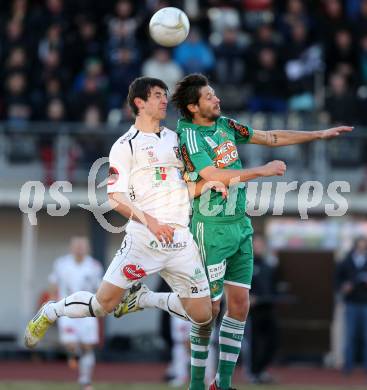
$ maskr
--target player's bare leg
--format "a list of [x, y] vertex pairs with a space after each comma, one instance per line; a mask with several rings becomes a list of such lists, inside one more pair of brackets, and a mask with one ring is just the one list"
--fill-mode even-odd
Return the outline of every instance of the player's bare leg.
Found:
[[177, 293], [159, 293], [151, 291], [149, 289], [146, 285], [139, 282], [132, 287], [127, 296], [115, 309], [114, 313], [115, 317], [120, 317], [123, 315], [148, 308], [158, 308], [167, 312], [171, 315], [198, 324], [206, 324], [211, 322], [212, 316], [211, 301], [209, 296], [194, 298], [180, 298]]
[[79, 291], [57, 302], [49, 302], [43, 306], [33, 319], [28, 324], [25, 333], [25, 345], [30, 348], [35, 347], [39, 341], [43, 338], [50, 326], [56, 321], [58, 317], [65, 316], [71, 318], [98, 317], [103, 317], [111, 313], [121, 300], [125, 290], [103, 280], [96, 294], [85, 291]]
[[64, 344], [64, 346], [67, 352], [67, 362], [70, 369], [74, 370], [78, 369], [79, 349], [77, 344], [71, 343], [67, 343], [69, 344]]

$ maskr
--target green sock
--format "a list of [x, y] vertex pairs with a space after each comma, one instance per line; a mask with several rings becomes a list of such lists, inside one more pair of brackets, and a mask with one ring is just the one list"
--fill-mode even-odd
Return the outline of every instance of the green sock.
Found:
[[191, 348], [191, 371], [190, 390], [205, 390], [205, 368], [208, 356], [209, 350], [209, 346], [212, 329], [212, 324], [207, 325], [200, 327], [193, 324], [191, 328], [190, 336]]
[[232, 378], [241, 348], [241, 344], [243, 336], [246, 321], [245, 323], [226, 316], [224, 316], [221, 323], [219, 339], [220, 354], [219, 359], [219, 364], [216, 379], [218, 386], [222, 389], [229, 389], [231, 386]]

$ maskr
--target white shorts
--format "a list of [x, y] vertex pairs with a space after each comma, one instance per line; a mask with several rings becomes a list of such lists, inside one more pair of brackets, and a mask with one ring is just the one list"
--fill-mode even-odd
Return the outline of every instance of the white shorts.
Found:
[[80, 318], [76, 318], [60, 317], [57, 322], [58, 323], [60, 343], [65, 344], [98, 344], [99, 340], [99, 332], [98, 319], [93, 317]]
[[128, 289], [138, 280], [148, 275], [159, 273], [166, 281], [174, 292], [175, 292], [182, 298], [198, 298], [210, 295], [209, 287], [205, 272], [197, 246], [189, 229], [184, 227], [176, 227], [174, 235], [174, 242], [168, 245], [160, 242], [144, 225], [131, 221], [126, 228], [126, 235], [121, 245], [105, 274], [104, 280], [123, 289]]

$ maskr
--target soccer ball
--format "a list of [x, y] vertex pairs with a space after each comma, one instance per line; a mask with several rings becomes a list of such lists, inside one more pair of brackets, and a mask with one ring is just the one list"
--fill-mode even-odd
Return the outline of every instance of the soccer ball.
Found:
[[166, 7], [157, 11], [152, 17], [149, 24], [150, 35], [155, 42], [163, 46], [170, 47], [177, 46], [185, 40], [189, 32], [190, 26], [189, 20], [186, 14], [181, 10], [175, 7]]

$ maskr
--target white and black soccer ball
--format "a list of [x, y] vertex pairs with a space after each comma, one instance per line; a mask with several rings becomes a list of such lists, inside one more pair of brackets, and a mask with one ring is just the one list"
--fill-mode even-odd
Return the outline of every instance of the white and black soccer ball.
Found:
[[155, 42], [163, 46], [168, 47], [177, 46], [185, 40], [190, 30], [190, 22], [185, 12], [175, 7], [166, 7], [157, 11], [152, 17], [149, 24], [150, 35]]

